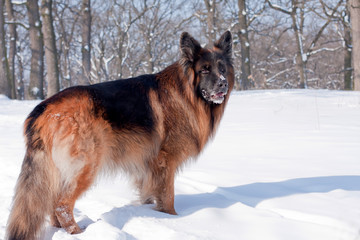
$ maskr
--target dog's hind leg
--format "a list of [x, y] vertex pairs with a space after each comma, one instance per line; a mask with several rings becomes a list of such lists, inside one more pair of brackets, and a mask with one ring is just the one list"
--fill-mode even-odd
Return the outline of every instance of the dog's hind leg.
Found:
[[66, 230], [69, 234], [76, 234], [82, 232], [82, 231], [76, 222], [73, 215], [73, 211], [75, 203], [79, 196], [87, 190], [92, 184], [95, 177], [95, 169], [89, 164], [83, 167], [80, 174], [76, 178], [73, 182], [71, 182], [65, 190], [59, 196], [58, 200], [55, 204], [54, 208], [54, 212], [51, 218], [52, 224], [56, 226], [59, 225]]

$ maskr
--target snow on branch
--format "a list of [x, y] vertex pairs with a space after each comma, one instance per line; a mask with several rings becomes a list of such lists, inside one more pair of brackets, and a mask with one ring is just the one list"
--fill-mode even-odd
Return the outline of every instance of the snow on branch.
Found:
[[275, 10], [280, 11], [286, 14], [289, 14], [289, 16], [292, 12], [292, 10], [288, 10], [278, 5], [274, 4], [272, 4], [270, 0], [266, 0], [267, 4], [268, 3], [270, 7], [271, 8]]
[[266, 9], [266, 4], [264, 4], [262, 8], [261, 10], [260, 8], [260, 11], [256, 13], [250, 18], [249, 19], [247, 24], [248, 26], [249, 27], [254, 20], [258, 17], [262, 16], [262, 15]]
[[268, 83], [274, 82], [276, 77], [286, 72], [293, 70], [293, 68], [289, 68], [287, 69], [286, 69], [277, 73], [273, 76], [268, 79], [264, 80]]
[[[332, 19], [337, 11], [337, 10], [341, 5], [342, 1], [339, 1], [332, 11], [332, 12], [328, 17], [328, 19], [325, 23], [320, 29], [314, 38], [310, 45], [310, 47], [307, 54], [309, 55], [313, 52], [313, 48], [314, 48], [317, 42], [320, 38], [325, 29], [330, 23], [332, 20]], [[324, 4], [322, 0], [320, 1], [324, 7]]]
[[328, 48], [324, 47], [326, 48], [322, 48], [315, 50], [314, 50], [308, 53], [307, 55], [314, 55], [320, 52], [326, 51], [330, 51], [333, 52], [338, 50], [342, 48], [343, 47], [332, 48]]

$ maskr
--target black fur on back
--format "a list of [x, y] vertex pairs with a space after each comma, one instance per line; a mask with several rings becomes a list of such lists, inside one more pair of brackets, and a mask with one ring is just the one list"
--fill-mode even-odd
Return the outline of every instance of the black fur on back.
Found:
[[92, 97], [95, 104], [95, 111], [104, 111], [103, 118], [111, 123], [114, 128], [119, 129], [124, 128], [139, 127], [149, 132], [154, 128], [154, 118], [149, 100], [149, 93], [150, 89], [158, 89], [158, 84], [155, 75], [143, 75], [138, 77], [129, 79], [119, 80], [97, 84], [87, 87], [89, 93]]

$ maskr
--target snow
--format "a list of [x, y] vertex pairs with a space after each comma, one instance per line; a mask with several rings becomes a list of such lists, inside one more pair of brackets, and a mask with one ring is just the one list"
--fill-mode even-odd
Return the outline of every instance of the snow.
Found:
[[17, 5], [22, 5], [26, 3], [28, 1], [26, 0], [12, 0], [12, 2], [11, 0], [12, 4]]
[[35, 87], [34, 86], [31, 90], [31, 93], [36, 96], [39, 92], [40, 91], [39, 88]]
[[[257, 91], [233, 92], [220, 127], [216, 136], [196, 162], [188, 163], [177, 177], [175, 184], [175, 207], [179, 215], [174, 216], [154, 211], [151, 205], [138, 205], [136, 194], [124, 176], [104, 178], [76, 203], [74, 214], [80, 226], [85, 229], [83, 233], [76, 235], [69, 235], [64, 230], [47, 226], [43, 238], [59, 240], [92, 239], [193, 239], [300, 240], [318, 239], [337, 240], [360, 240], [360, 92], [329, 91], [323, 90], [267, 90]], [[22, 125], [25, 117], [39, 101], [14, 101], [0, 95], [0, 239], [4, 238], [6, 221], [8, 216], [15, 183], [19, 173], [24, 153], [24, 142], [22, 136]]]
[[307, 53], [303, 53], [302, 56], [302, 61], [305, 62], [307, 61]]

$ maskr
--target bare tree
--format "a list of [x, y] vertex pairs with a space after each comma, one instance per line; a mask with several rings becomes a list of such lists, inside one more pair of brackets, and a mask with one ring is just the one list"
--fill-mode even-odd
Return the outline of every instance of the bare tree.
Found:
[[76, 51], [76, 38], [79, 31], [78, 29], [80, 16], [77, 9], [78, 5], [72, 1], [64, 0], [60, 2], [56, 1], [53, 10], [54, 17], [58, 20], [54, 22], [55, 24], [55, 31], [57, 32], [58, 40], [58, 53], [59, 65], [60, 89], [66, 88], [71, 86], [76, 83], [76, 74], [78, 71], [81, 72], [81, 67], [77, 67], [83, 63], [77, 64], [76, 57], [73, 56]]
[[350, 14], [351, 18], [352, 36], [353, 49], [352, 53], [353, 73], [354, 90], [359, 91], [360, 91], [360, 0], [350, 0]]
[[[115, 48], [116, 55], [114, 56], [117, 68], [116, 69], [116, 78], [122, 78], [124, 74], [124, 68], [126, 64], [126, 60], [129, 58], [129, 54], [135, 42], [131, 40], [131, 32], [132, 28], [144, 15], [152, 6], [147, 6], [143, 8], [137, 8], [134, 3], [130, 4], [130, 1], [125, 1], [126, 4], [115, 1], [114, 5], [116, 8], [111, 8], [111, 17], [114, 22], [116, 31], [113, 32], [117, 33], [112, 36], [114, 42], [116, 42]], [[104, 63], [109, 62], [110, 59], [112, 59], [112, 55], [108, 57], [110, 58], [104, 59]], [[117, 14], [120, 10], [123, 14]]]
[[44, 99], [43, 86], [44, 59], [43, 54], [43, 37], [41, 29], [41, 23], [40, 19], [38, 1], [36, 0], [28, 0], [26, 4], [27, 8], [27, 12], [29, 21], [29, 35], [30, 39], [31, 59], [31, 64], [30, 77], [28, 89], [26, 93], [26, 99]]
[[16, 47], [16, 43], [17, 37], [15, 20], [13, 9], [13, 4], [12, 6], [11, 0], [5, 0], [6, 9], [7, 13], [7, 17], [9, 25], [9, 57], [8, 57], [10, 73], [11, 85], [11, 98], [15, 99], [17, 94], [16, 95], [16, 90], [15, 69], [15, 65]]
[[80, 84], [87, 85], [91, 83], [90, 73], [91, 71], [91, 23], [92, 19], [91, 14], [91, 9], [90, 0], [82, 0], [81, 17], [81, 22], [82, 34], [81, 32], [82, 40], [82, 45], [81, 49], [82, 55], [82, 76]]
[[305, 1], [303, 0], [299, 1], [295, 0], [291, 0], [291, 5], [290, 9], [286, 9], [279, 6], [271, 3], [270, 0], [267, 0], [269, 6], [273, 9], [289, 15], [292, 21], [292, 28], [295, 34], [295, 39], [297, 48], [296, 59], [296, 67], [298, 71], [300, 80], [299, 85], [300, 88], [306, 88], [306, 81], [305, 68], [306, 56], [304, 53], [303, 35], [304, 13], [304, 7]]
[[140, 7], [137, 11], [140, 13], [147, 9], [146, 13], [135, 23], [140, 33], [139, 38], [144, 40], [142, 43], [143, 48], [137, 48], [141, 59], [140, 63], [135, 63], [136, 66], [140, 68], [146, 73], [153, 73], [158, 71], [171, 62], [172, 62], [177, 55], [172, 51], [173, 47], [178, 45], [178, 40], [173, 36], [179, 36], [181, 31], [183, 31], [185, 23], [187, 23], [193, 16], [188, 16], [179, 21], [183, 15], [180, 10], [186, 1], [176, 2], [161, 0], [152, 0]]
[[217, 2], [213, 0], [204, 0], [205, 8], [206, 6], [206, 10], [207, 32], [206, 30], [207, 35], [206, 36], [208, 40], [209, 44], [211, 44], [216, 41], [217, 28], [216, 24], [217, 18], [216, 19], [217, 6]]
[[[342, 31], [336, 27], [338, 34], [340, 37], [343, 44], [344, 60], [344, 66], [343, 70], [344, 74], [344, 89], [349, 90], [353, 89], [352, 76], [352, 45], [351, 30], [350, 21], [349, 4], [349, 0], [343, 1], [339, 1], [333, 8], [327, 1], [327, 3], [322, 0], [320, 0], [321, 7], [323, 12], [317, 14], [320, 16], [327, 19], [327, 23], [333, 20], [340, 23], [340, 27], [342, 27]], [[343, 6], [339, 8], [342, 4]]]
[[5, 26], [4, 11], [5, 7], [4, 5], [4, 1], [0, 0], [0, 94], [5, 94], [6, 96], [11, 97], [11, 76], [9, 68], [6, 50], [5, 35], [5, 31], [4, 24]]
[[[43, 82], [49, 83], [47, 92], [51, 95], [49, 76], [57, 70], [50, 70], [50, 66], [59, 66], [60, 89], [77, 84], [88, 84], [160, 71], [178, 57], [178, 37], [182, 31], [187, 31], [198, 36], [202, 44], [211, 43], [224, 29], [230, 29], [234, 34], [234, 59], [237, 89], [262, 88], [289, 88], [306, 87], [312, 88], [351, 89], [351, 72], [351, 33], [344, 0], [325, 1], [321, 0], [256, 0], [252, 1], [242, 0], [208, 0], [186, 1], [147, 0], [143, 1], [129, 0], [92, 1], [88, 0], [75, 1], [69, 0], [52, 1], [53, 25], [57, 43], [48, 46], [48, 38], [46, 9], [42, 7], [43, 28], [36, 13], [40, 10], [34, 10], [39, 2], [48, 4], [51, 0], [34, 1], [36, 0], [21, 1], [1, 0], [6, 3], [5, 30], [3, 50], [7, 51], [10, 74], [13, 80], [25, 82], [26, 98], [42, 98]], [[49, 63], [48, 53], [57, 54], [58, 65]], [[13, 16], [8, 7], [13, 3]], [[47, 82], [43, 80], [45, 65]], [[14, 25], [17, 36], [11, 33]], [[43, 62], [44, 50], [47, 63]], [[25, 89], [19, 83], [19, 89]], [[15, 46], [13, 39], [18, 40]], [[40, 44], [45, 43], [45, 48]]]
[[296, 59], [296, 68], [299, 74], [299, 88], [307, 88], [306, 73], [306, 65], [308, 61], [310, 56], [314, 54], [319, 52], [319, 50], [315, 49], [316, 44], [322, 35], [324, 31], [329, 24], [332, 20], [332, 18], [341, 4], [342, 0], [339, 0], [336, 5], [332, 10], [328, 18], [324, 24], [320, 28], [313, 38], [308, 48], [305, 48], [304, 37], [304, 31], [305, 11], [306, 13], [305, 5], [306, 1], [302, 0], [291, 0], [289, 9], [272, 4], [270, 0], [265, 0], [271, 8], [280, 12], [286, 14], [291, 17], [292, 23], [292, 28], [295, 34], [295, 39], [297, 48]]
[[92, 67], [91, 75], [94, 82], [99, 82], [108, 81], [112, 79], [120, 78], [131, 75], [127, 71], [127, 62], [131, 57], [130, 53], [135, 51], [141, 42], [137, 42], [136, 35], [132, 35], [131, 30], [135, 22], [139, 20], [147, 9], [138, 11], [137, 7], [132, 3], [135, 1], [127, 0], [114, 0], [109, 4], [104, 6], [104, 9], [98, 8], [94, 8], [93, 16], [94, 20], [93, 28], [94, 30], [92, 36], [94, 40], [92, 44], [92, 50], [93, 50], [91, 63]]
[[226, 5], [225, 7], [221, 9], [222, 14], [220, 17], [224, 18], [224, 22], [223, 25], [234, 33], [233, 46], [234, 60], [234, 64], [238, 66], [235, 70], [236, 81], [234, 86], [236, 90], [246, 90], [255, 87], [255, 80], [252, 75], [252, 62], [250, 56], [252, 39], [250, 41], [249, 34], [253, 36], [256, 31], [256, 26], [261, 22], [257, 21], [258, 17], [262, 16], [266, 8], [265, 0], [256, 0], [254, 1], [242, 0], [236, 1], [225, 1]]
[[47, 98], [55, 94], [60, 91], [59, 81], [58, 58], [57, 54], [55, 34], [53, 24], [52, 4], [52, 0], [42, 0], [41, 5], [41, 13], [43, 21], [42, 29], [44, 38], [45, 54], [46, 59], [47, 79]]
[[[21, 100], [25, 99], [25, 75], [28, 76], [29, 74], [24, 72], [28, 72], [30, 68], [30, 59], [31, 55], [29, 47], [29, 27], [26, 16], [27, 14], [26, 1], [17, 1], [5, 0], [7, 11], [7, 19], [6, 23], [8, 26], [8, 32], [7, 39], [9, 51], [9, 60], [10, 72], [14, 74], [13, 81], [15, 89], [17, 99]], [[14, 59], [14, 67], [11, 71], [11, 66]]]
[[238, 35], [240, 40], [241, 50], [241, 84], [236, 86], [237, 91], [241, 89], [246, 91], [249, 87], [250, 83], [251, 72], [250, 61], [250, 45], [248, 35], [247, 11], [246, 4], [246, 0], [238, 0], [238, 5], [239, 9], [238, 18], [240, 31], [238, 31]]
[[344, 9], [344, 14], [342, 14], [341, 21], [342, 24], [344, 29], [343, 44], [344, 50], [344, 89], [347, 90], [351, 90], [353, 89], [352, 68], [352, 39], [351, 32], [350, 19], [349, 0], [346, 0], [346, 5]]

